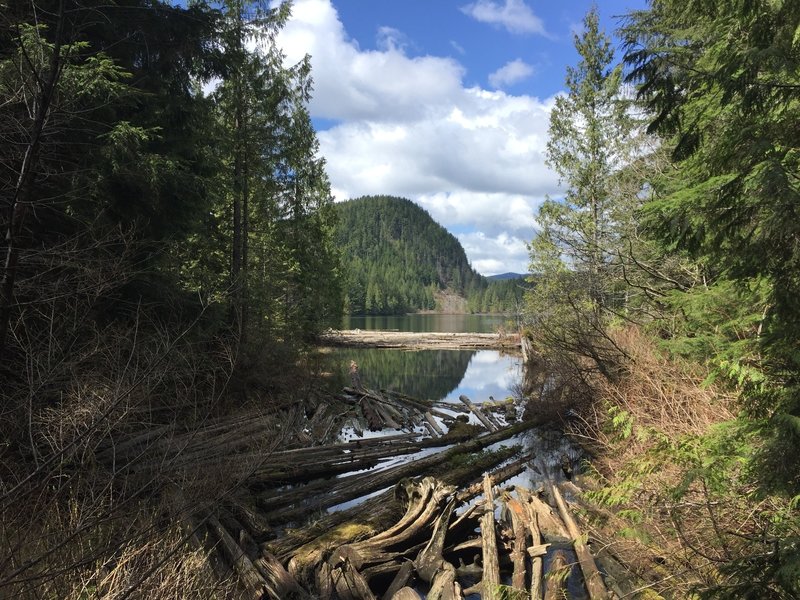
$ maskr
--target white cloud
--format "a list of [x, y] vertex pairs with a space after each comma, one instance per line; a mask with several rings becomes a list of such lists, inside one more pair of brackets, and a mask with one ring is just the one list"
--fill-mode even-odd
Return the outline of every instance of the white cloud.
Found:
[[459, 63], [449, 58], [431, 56], [409, 57], [404, 54], [402, 33], [390, 28], [383, 28], [377, 33], [382, 49], [375, 51], [362, 51], [356, 41], [349, 39], [330, 0], [300, 0], [293, 5], [292, 17], [278, 38], [289, 62], [297, 62], [307, 54], [312, 55], [314, 94], [310, 108], [314, 116], [332, 119], [373, 119], [377, 120], [414, 118], [425, 105], [439, 105], [460, 89], [463, 69]]
[[[527, 261], [524, 243], [532, 234], [534, 210], [546, 195], [559, 193], [557, 176], [543, 164], [550, 112], [555, 100], [521, 96], [462, 85], [463, 67], [454, 59], [430, 56], [410, 57], [404, 53], [402, 32], [382, 28], [383, 50], [361, 50], [356, 42], [348, 37], [329, 0], [296, 0], [292, 18], [278, 37], [290, 63], [310, 52], [316, 91], [310, 107], [313, 117], [333, 119], [338, 123], [318, 134], [321, 154], [325, 157], [334, 195], [340, 200], [367, 194], [388, 194], [408, 197], [423, 206], [445, 227], [482, 232], [484, 244], [472, 243], [466, 252], [478, 270], [487, 273], [526, 269]], [[468, 236], [461, 241], [476, 242]], [[508, 262], [513, 267], [499, 268]]]
[[505, 65], [489, 75], [489, 83], [495, 88], [502, 88], [522, 81], [530, 77], [534, 72], [534, 68], [520, 59], [516, 59], [505, 64]]
[[466, 54], [466, 50], [459, 43], [454, 40], [450, 40], [450, 44], [460, 55], [464, 55]]
[[457, 236], [468, 255], [474, 268], [481, 273], [489, 275], [509, 272], [528, 273], [529, 255], [526, 244], [531, 238], [533, 234], [532, 227], [528, 235], [511, 235], [504, 233], [494, 236], [489, 236], [482, 232], [478, 232], [463, 234]]
[[512, 33], [519, 34], [533, 33], [547, 36], [543, 21], [527, 6], [523, 0], [505, 0], [502, 4], [489, 0], [479, 0], [461, 7], [462, 12], [479, 21], [503, 27]]
[[378, 29], [377, 38], [377, 44], [380, 49], [387, 52], [398, 51], [404, 51], [409, 44], [407, 36], [397, 29], [387, 26], [383, 26]]

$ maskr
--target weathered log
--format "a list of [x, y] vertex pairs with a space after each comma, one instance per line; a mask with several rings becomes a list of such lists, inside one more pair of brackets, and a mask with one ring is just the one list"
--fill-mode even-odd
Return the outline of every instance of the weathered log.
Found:
[[436, 573], [444, 568], [443, 549], [449, 523], [456, 504], [456, 499], [451, 499], [436, 522], [433, 533], [430, 540], [423, 550], [418, 555], [414, 562], [415, 569], [422, 580], [431, 584]]
[[[392, 490], [388, 490], [357, 506], [327, 515], [313, 524], [286, 532], [282, 538], [268, 543], [270, 550], [281, 560], [287, 560], [299, 552], [302, 546], [317, 547], [322, 545], [329, 549], [356, 539], [363, 539], [389, 526], [402, 516], [404, 511], [400, 503], [394, 501]], [[458, 486], [468, 484], [479, 474], [491, 470], [498, 464], [508, 459], [516, 452], [512, 449], [505, 449], [482, 455], [476, 459], [454, 469], [446, 469], [438, 476], [446, 483]]]
[[423, 415], [426, 421], [435, 432], [440, 437], [444, 435], [443, 431], [431, 414], [430, 410], [423, 412]]
[[506, 503], [511, 520], [513, 539], [513, 547], [511, 555], [513, 564], [512, 583], [512, 587], [517, 590], [525, 590], [526, 570], [527, 532], [526, 524], [527, 518], [526, 511], [519, 502], [513, 499], [509, 499]]
[[390, 597], [385, 596], [383, 597], [392, 600], [422, 600], [418, 593], [411, 588], [407, 587], [402, 587]]
[[566, 597], [565, 587], [566, 581], [570, 567], [566, 556], [563, 551], [557, 550], [554, 554], [551, 562], [546, 581], [544, 600], [562, 600]]
[[286, 570], [283, 566], [274, 556], [267, 552], [263, 552], [254, 562], [255, 566], [264, 578], [267, 584], [267, 591], [270, 597], [281, 600], [291, 598], [297, 600], [306, 599], [311, 597]]
[[449, 562], [443, 561], [441, 569], [436, 573], [434, 577], [427, 595], [427, 600], [459, 600], [463, 598], [456, 580], [456, 574], [455, 569]]
[[268, 583], [234, 539], [220, 523], [214, 515], [208, 517], [208, 524], [219, 540], [224, 554], [238, 575], [241, 582], [253, 598], [260, 600], [268, 590]]
[[[413, 561], [408, 560], [402, 563], [395, 577], [382, 597], [382, 600], [401, 600], [405, 597], [400, 593], [404, 590], [411, 590], [405, 586], [408, 584], [414, 569]], [[408, 592], [403, 593], [409, 598], [415, 598], [415, 596], [408, 596]], [[417, 599], [420, 597], [416, 595]], [[416, 594], [416, 592], [411, 591]]]
[[[392, 528], [366, 540], [342, 546], [333, 553], [329, 562], [334, 563], [346, 557], [356, 569], [360, 569], [365, 565], [389, 561], [398, 557], [397, 553], [388, 552], [389, 548], [406, 543], [415, 538], [420, 537], [433, 521], [441, 503], [452, 494], [454, 488], [427, 476], [422, 482], [410, 485], [411, 493], [411, 502], [404, 518]], [[452, 507], [444, 512], [440, 520], [446, 515], [448, 522]], [[442, 543], [445, 532], [441, 532]], [[444, 526], [446, 532], [446, 522]]]
[[340, 600], [377, 600], [363, 576], [349, 563], [346, 561], [341, 564], [331, 569], [331, 575], [335, 588], [337, 594]]
[[585, 584], [591, 600], [605, 600], [609, 596], [601, 575], [577, 525], [570, 513], [557, 485], [551, 485], [549, 489], [557, 505], [562, 518], [573, 541], [573, 545], [584, 579]]
[[[312, 512], [358, 498], [391, 485], [405, 477], [424, 474], [430, 469], [446, 462], [456, 455], [475, 452], [504, 439], [511, 437], [526, 427], [523, 423], [459, 444], [441, 451], [385, 470], [358, 475], [343, 479], [333, 485], [327, 484], [328, 493], [324, 496], [317, 497], [301, 506], [279, 509], [268, 512], [264, 517], [274, 522], [294, 520]], [[309, 497], [308, 489], [301, 488], [293, 492], [284, 492], [284, 499], [289, 498], [298, 501]]]
[[481, 520], [481, 528], [483, 567], [483, 577], [481, 581], [482, 597], [488, 600], [493, 600], [498, 597], [499, 586], [501, 582], [500, 577], [498, 553], [495, 528], [494, 505], [494, 497], [491, 478], [486, 474], [483, 481], [485, 510]]
[[518, 492], [520, 498], [524, 503], [536, 516], [536, 522], [541, 534], [546, 541], [553, 542], [567, 542], [571, 541], [569, 534], [561, 520], [551, 507], [549, 506], [534, 494], [527, 490], [519, 487]]
[[497, 431], [498, 427], [490, 420], [486, 417], [478, 407], [474, 405], [468, 397], [462, 394], [459, 398], [461, 402], [465, 404], [484, 426], [489, 431]]

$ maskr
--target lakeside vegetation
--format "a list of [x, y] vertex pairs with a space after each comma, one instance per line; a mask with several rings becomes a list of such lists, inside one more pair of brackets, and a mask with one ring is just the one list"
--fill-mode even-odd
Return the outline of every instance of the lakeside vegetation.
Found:
[[648, 582], [645, 589], [674, 598], [796, 598], [800, 596], [800, 412], [798, 334], [800, 307], [797, 231], [800, 196], [800, 158], [796, 125], [800, 117], [800, 11], [796, 3], [653, 0], [649, 9], [628, 14], [620, 33], [624, 41], [624, 60], [615, 63], [609, 38], [599, 29], [596, 9], [589, 13], [575, 42], [581, 61], [567, 72], [567, 94], [558, 98], [551, 116], [547, 159], [567, 189], [564, 200], [547, 200], [537, 214], [541, 230], [532, 243], [531, 268], [537, 283], [528, 297], [528, 333], [553, 379], [544, 395], [564, 398], [575, 406], [571, 431], [593, 451], [596, 489], [587, 496], [603, 507], [594, 520], [605, 543]]

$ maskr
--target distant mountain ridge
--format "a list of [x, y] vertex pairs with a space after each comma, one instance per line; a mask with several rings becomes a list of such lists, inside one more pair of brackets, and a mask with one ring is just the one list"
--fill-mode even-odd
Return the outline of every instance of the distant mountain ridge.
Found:
[[503, 280], [524, 279], [529, 276], [526, 274], [511, 272], [507, 272], [505, 273], [488, 276], [486, 278], [491, 281]]
[[501, 281], [491, 282], [473, 269], [459, 240], [440, 225], [423, 209], [408, 199], [390, 196], [366, 196], [336, 204], [338, 219], [336, 239], [341, 252], [345, 283], [345, 312], [352, 314], [397, 314], [428, 310], [455, 312], [507, 312], [521, 301], [522, 292], [517, 285], [511, 285]]

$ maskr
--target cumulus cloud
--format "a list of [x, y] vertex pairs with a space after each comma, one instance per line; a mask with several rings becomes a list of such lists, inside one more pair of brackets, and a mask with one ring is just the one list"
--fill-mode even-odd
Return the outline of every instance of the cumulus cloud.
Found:
[[502, 27], [512, 33], [519, 34], [532, 34], [548, 35], [542, 21], [523, 0], [505, 0], [502, 4], [489, 0], [479, 0], [461, 7], [462, 12], [479, 21]]
[[340, 200], [367, 194], [388, 194], [408, 197], [425, 207], [444, 227], [479, 232], [484, 238], [464, 237], [467, 253], [478, 271], [488, 273], [525, 269], [527, 264], [524, 242], [532, 235], [534, 210], [547, 194], [558, 193], [558, 178], [544, 163], [549, 117], [555, 98], [543, 99], [463, 86], [464, 68], [454, 59], [431, 56], [410, 57], [405, 54], [402, 32], [386, 29], [377, 32], [380, 50], [363, 50], [349, 38], [329, 0], [297, 0], [292, 17], [278, 39], [291, 63], [310, 53], [316, 90], [310, 108], [314, 118], [334, 119], [334, 125], [318, 133], [321, 154], [325, 157], [334, 195]]
[[530, 77], [534, 72], [534, 68], [520, 59], [516, 59], [505, 64], [505, 65], [489, 75], [489, 82], [492, 87], [497, 88], [502, 88], [522, 81]]
[[533, 237], [533, 230], [531, 226], [529, 231], [518, 231], [516, 235], [505, 233], [494, 236], [481, 232], [466, 233], [457, 235], [474, 268], [481, 273], [489, 275], [510, 272], [524, 273], [528, 272], [529, 256], [526, 243]]
[[300, 0], [293, 5], [292, 17], [278, 38], [289, 62], [297, 62], [307, 54], [312, 55], [314, 94], [310, 108], [313, 116], [331, 119], [368, 119], [379, 120], [416, 118], [422, 106], [439, 105], [460, 90], [464, 67], [450, 58], [430, 56], [412, 57], [405, 56], [403, 36], [396, 29], [384, 28], [377, 33], [381, 49], [374, 51], [362, 51], [355, 40], [350, 39], [329, 0]]

